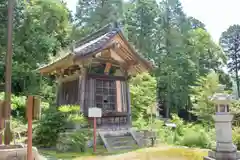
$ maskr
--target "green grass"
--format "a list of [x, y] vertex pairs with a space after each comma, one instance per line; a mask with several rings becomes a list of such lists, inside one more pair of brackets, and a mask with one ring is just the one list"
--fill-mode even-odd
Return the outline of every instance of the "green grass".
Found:
[[90, 154], [86, 153], [85, 154], [81, 153], [76, 153], [72, 152], [62, 153], [54, 151], [46, 151], [41, 150], [39, 151], [41, 155], [48, 156], [60, 159], [71, 159], [84, 156], [90, 156]]
[[109, 154], [105, 151], [98, 151], [98, 153], [97, 154], [93, 154], [91, 150], [86, 152], [87, 153], [60, 153], [52, 151], [40, 151], [43, 155], [47, 155], [55, 157], [60, 159], [83, 160], [121, 160], [125, 159], [138, 160], [156, 160], [160, 159], [169, 160], [202, 160], [204, 156], [208, 155], [206, 150], [195, 149], [185, 148], [179, 148], [167, 146], [160, 146], [162, 147], [149, 148], [141, 149], [126, 153], [119, 153]]

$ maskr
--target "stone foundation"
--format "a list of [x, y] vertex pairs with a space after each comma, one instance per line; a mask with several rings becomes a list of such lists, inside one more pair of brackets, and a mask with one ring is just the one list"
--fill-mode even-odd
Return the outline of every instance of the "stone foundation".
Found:
[[[0, 145], [0, 160], [26, 160], [27, 158], [27, 146], [19, 145], [10, 145], [6, 146], [4, 145]], [[38, 153], [37, 148], [33, 147], [32, 151], [33, 153], [33, 159], [36, 160], [41, 160], [40, 157], [40, 155]]]
[[239, 150], [238, 152], [223, 152], [209, 151], [208, 156], [209, 157], [204, 157], [204, 160], [240, 160], [240, 154]]

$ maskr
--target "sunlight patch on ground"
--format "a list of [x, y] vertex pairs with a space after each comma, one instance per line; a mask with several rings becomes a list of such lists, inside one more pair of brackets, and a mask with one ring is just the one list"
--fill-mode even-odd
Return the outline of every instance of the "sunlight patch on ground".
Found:
[[207, 155], [207, 151], [205, 151], [198, 149], [179, 148], [165, 147], [167, 148], [158, 147], [156, 148], [152, 148], [142, 149], [135, 151], [127, 153], [117, 155], [107, 156], [96, 156], [86, 157], [76, 158], [73, 160], [131, 160], [159, 160], [159, 158], [166, 160], [193, 160], [191, 159], [198, 160], [202, 160], [204, 155], [205, 156]]

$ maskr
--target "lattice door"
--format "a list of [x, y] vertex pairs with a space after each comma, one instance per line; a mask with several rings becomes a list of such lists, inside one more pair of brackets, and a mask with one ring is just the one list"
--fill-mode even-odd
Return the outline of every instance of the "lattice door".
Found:
[[116, 109], [116, 84], [115, 80], [108, 80], [96, 79], [96, 105], [97, 107], [102, 108], [103, 112], [108, 112], [115, 111]]

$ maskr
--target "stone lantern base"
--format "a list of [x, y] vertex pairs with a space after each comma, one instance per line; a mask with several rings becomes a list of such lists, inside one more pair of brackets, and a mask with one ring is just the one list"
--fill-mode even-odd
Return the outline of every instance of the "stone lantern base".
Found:
[[240, 151], [228, 152], [224, 151], [226, 152], [220, 151], [209, 151], [208, 153], [208, 157], [204, 157], [204, 160], [240, 160]]
[[[26, 160], [27, 158], [27, 146], [21, 145], [0, 145], [0, 160]], [[32, 154], [34, 160], [46, 160], [40, 156], [38, 152], [37, 148], [33, 147], [32, 152], [33, 152], [33, 156]]]

